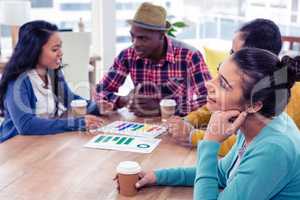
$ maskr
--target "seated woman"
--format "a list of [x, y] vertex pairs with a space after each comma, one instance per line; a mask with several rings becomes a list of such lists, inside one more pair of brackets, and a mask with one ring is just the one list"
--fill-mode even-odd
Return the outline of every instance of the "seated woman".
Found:
[[[60, 118], [62, 114], [70, 108], [70, 102], [75, 99], [82, 99], [81, 97], [73, 93], [69, 88], [60, 69], [63, 54], [61, 49], [62, 43], [56, 26], [45, 21], [33, 21], [23, 25], [20, 29], [19, 40], [9, 61], [5, 67], [0, 84], [0, 109], [5, 117], [0, 129], [1, 133], [0, 138], [2, 142], [18, 134], [29, 135], [40, 135], [53, 134], [61, 132], [82, 130], [86, 128], [99, 126], [102, 122], [101, 118], [91, 115], [87, 115], [83, 117], [76, 117]], [[99, 114], [97, 107], [94, 103], [89, 102], [87, 112], [94, 114]]]
[[[206, 84], [208, 91], [207, 108], [213, 113], [202, 141], [198, 143], [197, 162], [196, 167], [185, 168], [163, 169], [140, 174], [141, 179], [135, 186], [139, 188], [148, 185], [194, 186], [194, 199], [237, 199], [250, 200], [257, 199], [261, 200], [270, 199], [300, 199], [300, 136], [298, 128], [290, 117], [283, 111], [289, 100], [291, 88], [300, 74], [300, 59], [296, 60], [286, 56], [280, 61], [277, 56], [268, 51], [255, 48], [245, 48], [233, 54], [219, 69], [218, 76]], [[221, 143], [233, 134], [237, 134], [237, 140], [234, 146], [224, 158], [218, 160], [218, 153]]]
[[[245, 47], [254, 47], [263, 49], [268, 50], [278, 55], [281, 50], [282, 44], [281, 38], [281, 34], [279, 28], [273, 21], [266, 19], [255, 19], [243, 25], [235, 34], [232, 43], [231, 54]], [[198, 141], [202, 140], [204, 136], [204, 132], [200, 129], [209, 122], [210, 114], [211, 114], [204, 106], [195, 111], [188, 114], [184, 123], [179, 117], [171, 119], [169, 122], [171, 128], [170, 131], [174, 139], [181, 144], [184, 144], [196, 146]], [[230, 149], [235, 142], [236, 138], [234, 135], [225, 141], [221, 146], [219, 153], [220, 156], [224, 156]]]

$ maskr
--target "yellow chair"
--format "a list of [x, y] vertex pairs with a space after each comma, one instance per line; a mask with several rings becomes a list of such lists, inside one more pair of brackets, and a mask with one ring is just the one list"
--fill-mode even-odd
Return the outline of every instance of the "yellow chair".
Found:
[[229, 53], [226, 51], [217, 50], [207, 47], [204, 46], [204, 51], [206, 63], [208, 67], [210, 73], [212, 77], [215, 77], [217, 75], [217, 71], [218, 65], [222, 62], [228, 57], [229, 57]]
[[195, 128], [203, 128], [207, 125], [209, 121], [211, 116], [211, 112], [205, 107], [207, 106], [202, 106], [196, 110], [189, 113], [186, 118]]
[[300, 82], [296, 82], [294, 86], [292, 87], [291, 92], [291, 96], [289, 104], [287, 106], [286, 110], [285, 110], [294, 121], [300, 130], [300, 96]]
[[[210, 48], [206, 46], [203, 47], [204, 51], [204, 54], [206, 63], [208, 67], [208, 69], [212, 77], [214, 77], [217, 75], [218, 71], [217, 69], [219, 64], [225, 60], [229, 55], [228, 51], [223, 51]], [[192, 112], [188, 114], [187, 119], [194, 127], [199, 128], [200, 128], [208, 124], [211, 114], [207, 109], [205, 106], [203, 106]]]

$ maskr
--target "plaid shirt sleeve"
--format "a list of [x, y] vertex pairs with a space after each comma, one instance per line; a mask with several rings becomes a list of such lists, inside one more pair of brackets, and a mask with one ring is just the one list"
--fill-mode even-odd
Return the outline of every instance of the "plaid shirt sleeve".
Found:
[[129, 68], [127, 64], [125, 64], [129, 62], [128, 61], [126, 57], [124, 57], [126, 53], [126, 49], [124, 51], [120, 53], [118, 57], [115, 60], [113, 65], [106, 74], [97, 86], [95, 96], [94, 94], [95, 101], [99, 101], [102, 99], [104, 99], [114, 103], [116, 103], [118, 96], [113, 93], [119, 92], [118, 91], [119, 87], [123, 84], [129, 72]]
[[192, 111], [200, 107], [206, 103], [207, 90], [205, 86], [205, 82], [211, 79], [211, 76], [209, 72], [206, 64], [201, 53], [198, 51], [192, 53], [191, 58], [189, 64], [189, 72], [188, 72], [190, 83], [189, 89], [188, 93], [189, 105], [188, 111]]

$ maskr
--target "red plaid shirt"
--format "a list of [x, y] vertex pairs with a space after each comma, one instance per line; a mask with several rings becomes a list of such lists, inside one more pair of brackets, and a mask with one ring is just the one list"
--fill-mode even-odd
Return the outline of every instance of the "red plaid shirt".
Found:
[[177, 114], [181, 114], [184, 115], [198, 108], [206, 103], [206, 99], [207, 91], [204, 85], [204, 82], [211, 79], [209, 72], [201, 54], [199, 51], [183, 43], [170, 38], [166, 37], [167, 47], [166, 57], [155, 63], [148, 59], [139, 58], [132, 47], [123, 50], [115, 60], [113, 65], [109, 70], [97, 87], [97, 92], [95, 96], [95, 100], [105, 99], [116, 103], [117, 97], [114, 93], [118, 91], [119, 87], [123, 84], [128, 74], [130, 75], [135, 87], [140, 84], [143, 86], [140, 92], [146, 95], [151, 95], [155, 94], [161, 98], [168, 98], [175, 99], [177, 103]]

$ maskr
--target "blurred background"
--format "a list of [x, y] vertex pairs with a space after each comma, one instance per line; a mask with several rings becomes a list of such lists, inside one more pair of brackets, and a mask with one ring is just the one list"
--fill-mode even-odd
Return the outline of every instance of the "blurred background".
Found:
[[[282, 35], [289, 36], [296, 36], [300, 37], [300, 0], [152, 0], [151, 3], [162, 5], [167, 9], [168, 15], [168, 20], [171, 22], [183, 21], [188, 27], [180, 28], [175, 34], [176, 38], [187, 42], [200, 49], [205, 45], [224, 51], [229, 51], [234, 32], [244, 23], [255, 18], [266, 18], [271, 19], [279, 25]], [[145, 0], [26, 0], [30, 2], [29, 20], [42, 19], [47, 20], [56, 24], [62, 32], [85, 32], [90, 34], [89, 56], [96, 58], [94, 62], [95, 69], [94, 82], [99, 81], [103, 74], [112, 63], [115, 56], [123, 49], [130, 46], [129, 26], [126, 22], [126, 19], [132, 18], [137, 8]], [[1, 49], [2, 55], [9, 56], [12, 51], [12, 37], [10, 25], [0, 22], [1, 40]], [[300, 46], [295, 45], [293, 49], [300, 51]], [[128, 82], [126, 88], [130, 87], [130, 82]], [[12, 0], [0, 0], [0, 1], [14, 1]]]

